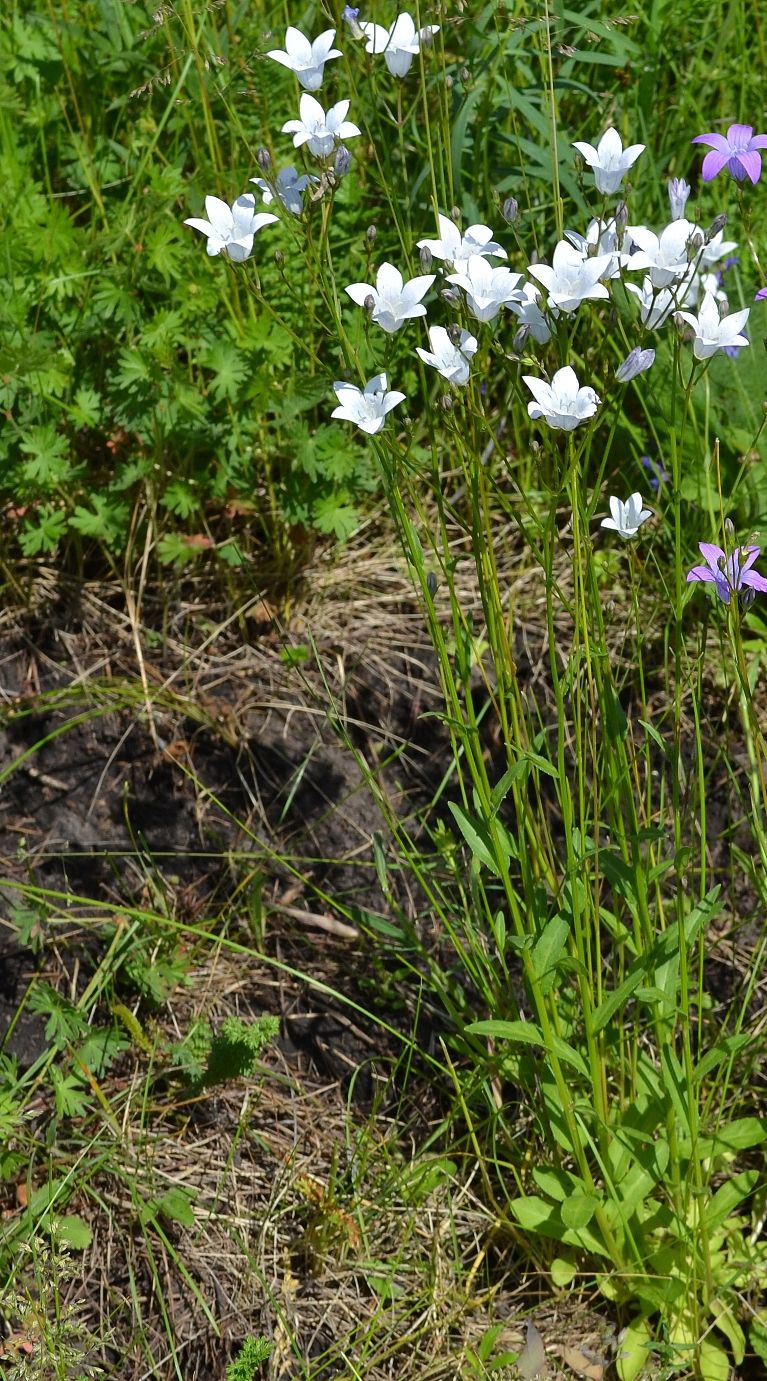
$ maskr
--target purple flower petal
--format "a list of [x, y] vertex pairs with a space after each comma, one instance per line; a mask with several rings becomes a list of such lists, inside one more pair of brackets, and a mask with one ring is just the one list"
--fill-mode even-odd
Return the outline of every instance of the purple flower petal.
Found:
[[695, 144], [701, 143], [707, 144], [720, 152], [730, 154], [731, 150], [728, 140], [722, 135], [718, 133], [707, 133], [694, 137], [691, 142]]
[[752, 570], [748, 570], [741, 573], [739, 585], [745, 585], [757, 591], [767, 593], [767, 578]]
[[[755, 150], [740, 152], [729, 163], [737, 162], [743, 170], [740, 181], [742, 180], [743, 174], [747, 175], [753, 184], [757, 183], [760, 177], [761, 171], [761, 155]], [[731, 166], [730, 170], [735, 174]]]
[[746, 150], [749, 146], [753, 133], [753, 127], [737, 123], [730, 125], [727, 131], [726, 141], [730, 146], [733, 151], [739, 151]]
[[710, 181], [726, 166], [734, 161], [730, 156], [730, 151], [728, 147], [722, 151], [713, 151], [708, 153], [703, 160], [702, 169], [702, 175], [704, 182]]

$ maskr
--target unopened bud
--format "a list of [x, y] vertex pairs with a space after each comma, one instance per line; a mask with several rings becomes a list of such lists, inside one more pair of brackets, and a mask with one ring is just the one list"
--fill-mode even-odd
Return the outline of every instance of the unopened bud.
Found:
[[522, 325], [514, 335], [512, 345], [514, 351], [518, 354], [524, 349], [530, 333], [530, 328], [526, 325]]
[[456, 323], [452, 323], [447, 329], [447, 334], [450, 341], [455, 347], [459, 347], [461, 342], [462, 333], [462, 329], [460, 325]]
[[434, 571], [428, 571], [426, 579], [426, 584], [429, 595], [433, 599], [436, 593], [438, 586], [438, 580]]
[[726, 537], [730, 542], [734, 541], [735, 534], [735, 530], [733, 522], [728, 516], [724, 521], [724, 532]]
[[460, 299], [459, 294], [451, 288], [448, 288], [441, 290], [440, 295], [443, 300], [450, 305], [456, 304]]
[[719, 213], [712, 222], [705, 234], [705, 243], [708, 244], [717, 235], [723, 230], [727, 222], [727, 217], [725, 213]]
[[257, 149], [256, 160], [258, 165], [264, 172], [268, 171], [271, 165], [271, 156], [269, 151], [266, 147], [262, 146]]
[[453, 400], [451, 396], [447, 394], [443, 394], [440, 398], [440, 407], [443, 412], [448, 413], [453, 410]]
[[672, 221], [683, 219], [687, 201], [691, 192], [691, 186], [682, 178], [671, 178], [667, 185]]
[[370, 245], [374, 244], [377, 236], [377, 230], [375, 225], [372, 224], [368, 226], [365, 234], [365, 238]]
[[625, 231], [628, 223], [628, 208], [626, 202], [621, 199], [616, 208], [614, 218], [616, 233], [620, 235]]
[[654, 349], [641, 349], [637, 347], [632, 350], [620, 366], [616, 369], [615, 374], [616, 381], [620, 383], [627, 383], [651, 367], [654, 362], [656, 353]]
[[461, 80], [465, 85], [470, 79], [470, 72], [468, 68], [464, 66], [460, 69], [459, 74]]
[[452, 90], [454, 84], [454, 80], [450, 74], [446, 74], [444, 80], [445, 87], [448, 91]]
[[432, 268], [433, 256], [431, 251], [427, 245], [422, 245], [419, 255], [421, 267], [424, 274], [428, 274]]
[[351, 166], [352, 156], [350, 152], [346, 146], [342, 144], [338, 147], [334, 160], [333, 169], [337, 177], [341, 178], [347, 174]]
[[434, 32], [432, 26], [428, 25], [421, 28], [419, 32], [420, 45], [422, 48], [431, 46], [433, 42]]
[[376, 304], [375, 299], [372, 293], [368, 293], [364, 299], [363, 304], [364, 310], [370, 315], [375, 309]]
[[280, 250], [276, 250], [274, 253], [274, 262], [276, 266], [280, 269], [282, 269], [284, 262], [284, 253]]
[[509, 196], [503, 201], [501, 210], [503, 218], [508, 224], [512, 224], [518, 219], [519, 209], [518, 201], [513, 196]]
[[451, 209], [451, 218], [457, 226], [461, 220], [461, 211], [458, 206], [454, 205]]

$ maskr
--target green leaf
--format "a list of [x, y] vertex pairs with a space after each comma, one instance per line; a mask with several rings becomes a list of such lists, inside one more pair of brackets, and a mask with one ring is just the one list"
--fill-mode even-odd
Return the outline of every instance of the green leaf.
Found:
[[501, 876], [494, 854], [487, 830], [480, 822], [472, 818], [460, 804], [455, 802], [449, 802], [450, 810], [460, 830], [474, 857], [486, 866], [497, 877]]
[[580, 1229], [587, 1226], [599, 1205], [598, 1199], [592, 1195], [583, 1192], [573, 1194], [563, 1202], [560, 1211], [564, 1226], [571, 1229]]
[[52, 1226], [56, 1237], [72, 1249], [78, 1251], [84, 1251], [91, 1243], [93, 1236], [92, 1229], [86, 1221], [78, 1215], [67, 1215], [55, 1219]]
[[551, 918], [536, 942], [532, 952], [533, 968], [543, 994], [549, 993], [556, 979], [556, 966], [566, 946], [570, 931], [567, 919], [561, 914]]
[[524, 1021], [508, 1021], [497, 1019], [488, 1019], [474, 1022], [466, 1026], [465, 1031], [470, 1034], [486, 1035], [498, 1039], [539, 1047], [545, 1050], [551, 1048], [561, 1061], [571, 1065], [588, 1078], [588, 1068], [580, 1053], [560, 1038], [552, 1036], [549, 1045], [538, 1027], [532, 1023]]
[[729, 1358], [726, 1350], [713, 1340], [710, 1335], [699, 1344], [698, 1353], [698, 1362], [702, 1381], [729, 1381], [731, 1371]]
[[742, 1201], [754, 1191], [762, 1176], [758, 1169], [742, 1171], [724, 1183], [714, 1195], [704, 1213], [703, 1220], [706, 1230], [711, 1231], [726, 1221]]
[[644, 1318], [638, 1318], [631, 1322], [620, 1337], [616, 1367], [617, 1375], [621, 1381], [635, 1381], [650, 1361], [650, 1345], [652, 1340], [649, 1326]]
[[552, 1282], [557, 1288], [565, 1288], [570, 1285], [577, 1275], [577, 1268], [573, 1263], [557, 1256], [551, 1263], [550, 1270]]

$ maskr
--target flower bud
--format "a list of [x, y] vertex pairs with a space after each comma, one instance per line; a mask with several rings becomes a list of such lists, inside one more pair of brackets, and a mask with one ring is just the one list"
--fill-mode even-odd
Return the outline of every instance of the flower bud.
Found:
[[519, 212], [518, 201], [513, 196], [509, 196], [503, 201], [501, 209], [503, 218], [507, 224], [512, 224], [517, 220]]
[[448, 338], [455, 347], [459, 347], [460, 345], [462, 333], [462, 329], [460, 325], [456, 323], [452, 323], [447, 329]]
[[687, 201], [691, 192], [691, 186], [682, 178], [671, 178], [667, 185], [672, 222], [683, 218]]
[[271, 165], [271, 155], [266, 147], [262, 146], [257, 149], [256, 159], [258, 166], [263, 172], [267, 172]]
[[359, 7], [353, 7], [347, 4], [342, 11], [341, 19], [349, 26], [352, 35], [356, 40], [364, 37], [364, 31], [358, 21]]
[[512, 346], [513, 350], [518, 354], [522, 352], [529, 337], [530, 331], [528, 325], [522, 325], [517, 331], [513, 337]]
[[470, 72], [468, 68], [464, 66], [460, 70], [458, 74], [463, 84], [467, 83], [470, 79]]
[[370, 315], [375, 309], [376, 304], [375, 299], [372, 293], [368, 293], [364, 299], [363, 304], [364, 310]]
[[615, 370], [615, 378], [618, 383], [627, 383], [651, 367], [654, 362], [656, 353], [654, 349], [642, 349], [635, 347], [629, 354], [620, 366]]
[[376, 225], [370, 224], [367, 229], [365, 235], [366, 240], [370, 245], [374, 245], [377, 235]]
[[446, 74], [444, 80], [445, 87], [448, 91], [452, 90], [454, 83], [453, 77], [449, 74]]
[[433, 260], [432, 251], [425, 245], [419, 250], [419, 257], [422, 270], [424, 274], [428, 274], [431, 269]]
[[723, 230], [727, 222], [727, 215], [721, 212], [712, 222], [705, 234], [705, 243], [708, 244], [717, 235]]
[[433, 42], [434, 32], [432, 26], [426, 25], [419, 30], [420, 47], [424, 48], [431, 46]]
[[426, 584], [429, 595], [433, 599], [436, 593], [438, 586], [438, 580], [434, 571], [428, 571], [426, 579]]
[[451, 217], [455, 224], [459, 226], [461, 219], [461, 211], [458, 206], [454, 205], [451, 209]]
[[621, 236], [626, 229], [628, 222], [628, 208], [625, 200], [620, 200], [616, 208], [614, 217], [616, 233]]
[[282, 251], [278, 249], [274, 253], [274, 262], [278, 269], [282, 269], [284, 262], [284, 255]]
[[344, 145], [340, 144], [336, 153], [333, 166], [333, 170], [337, 178], [342, 178], [347, 174], [351, 166], [352, 160], [352, 155], [348, 148]]
[[447, 394], [443, 394], [440, 398], [440, 407], [443, 412], [448, 413], [453, 410], [453, 400], [451, 396]]
[[696, 259], [705, 243], [704, 233], [699, 227], [695, 227], [692, 231], [687, 242], [687, 253], [688, 263]]
[[726, 539], [731, 543], [734, 541], [735, 535], [735, 531], [734, 524], [731, 518], [727, 517], [724, 521], [724, 531]]
[[444, 301], [450, 305], [457, 304], [460, 300], [458, 292], [451, 288], [441, 289], [440, 296]]

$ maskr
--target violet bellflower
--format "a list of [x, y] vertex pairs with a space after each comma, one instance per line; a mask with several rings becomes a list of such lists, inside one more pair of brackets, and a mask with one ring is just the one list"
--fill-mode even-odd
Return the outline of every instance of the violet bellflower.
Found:
[[767, 134], [754, 135], [752, 126], [735, 123], [729, 126], [726, 136], [716, 132], [703, 134], [693, 137], [692, 143], [709, 145], [711, 150], [704, 158], [702, 166], [703, 182], [709, 182], [725, 168], [736, 181], [743, 181], [748, 177], [753, 185], [761, 176], [761, 149], [767, 149]]
[[719, 306], [713, 293], [707, 292], [697, 315], [687, 311], [680, 311], [679, 316], [694, 329], [695, 336], [693, 346], [693, 354], [697, 360], [707, 359], [719, 349], [748, 346], [749, 342], [746, 336], [741, 333], [748, 319], [750, 309], [747, 308], [731, 314], [720, 316]]
[[767, 593], [767, 579], [752, 569], [761, 552], [761, 547], [754, 545], [743, 546], [728, 554], [720, 546], [702, 541], [698, 546], [705, 563], [692, 567], [686, 576], [687, 583], [700, 582], [713, 584], [717, 595], [725, 604], [729, 604], [732, 594], [740, 593], [744, 604], [752, 603], [756, 592]]

